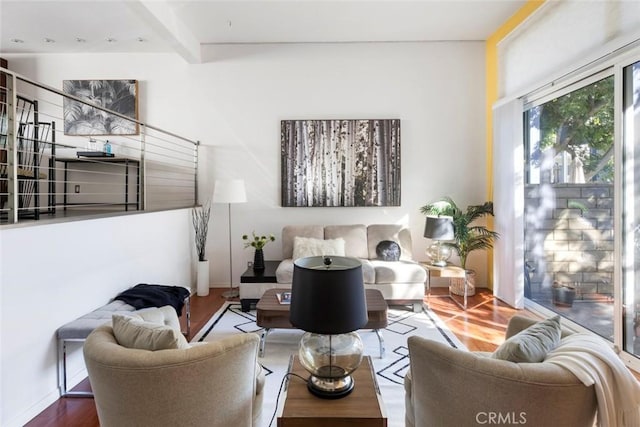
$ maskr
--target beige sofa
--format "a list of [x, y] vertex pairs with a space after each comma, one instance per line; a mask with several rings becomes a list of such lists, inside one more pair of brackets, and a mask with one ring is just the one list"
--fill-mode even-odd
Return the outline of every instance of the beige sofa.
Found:
[[[596, 394], [593, 386], [587, 387], [573, 374], [561, 367], [550, 363], [516, 363], [487, 357], [487, 353], [461, 351], [441, 343], [414, 336], [409, 338], [410, 370], [405, 379], [406, 427], [452, 427], [489, 424], [490, 417], [503, 419], [502, 425], [516, 425], [581, 427], [593, 425], [597, 407]], [[517, 315], [510, 320], [506, 333], [507, 339], [534, 324], [536, 320]], [[563, 331], [564, 337], [570, 332]]]
[[[240, 299], [259, 299], [266, 290], [272, 288], [290, 288], [293, 275], [294, 261], [293, 257], [295, 236], [323, 240], [344, 239], [344, 256], [358, 258], [362, 263], [365, 288], [379, 290], [389, 305], [411, 305], [414, 311], [421, 311], [425, 292], [426, 272], [422, 266], [413, 260], [411, 234], [408, 228], [394, 224], [379, 224], [369, 225], [356, 224], [352, 225], [321, 225], [285, 226], [282, 231], [282, 259], [276, 271], [277, 283], [240, 284]], [[400, 247], [400, 259], [396, 261], [387, 261], [379, 259], [376, 250], [379, 243], [386, 240], [396, 242]], [[339, 254], [323, 254], [327, 255], [341, 255]]]
[[[257, 334], [239, 334], [210, 343], [200, 343], [182, 348], [151, 351], [124, 347], [117, 342], [112, 325], [103, 325], [91, 332], [86, 340], [83, 351], [100, 423], [103, 427], [152, 426], [173, 426], [182, 425], [220, 427], [251, 427], [259, 417], [263, 398], [264, 374], [257, 361], [258, 339]], [[179, 324], [176, 317], [173, 321], [164, 321], [165, 325], [175, 325], [179, 334]]]

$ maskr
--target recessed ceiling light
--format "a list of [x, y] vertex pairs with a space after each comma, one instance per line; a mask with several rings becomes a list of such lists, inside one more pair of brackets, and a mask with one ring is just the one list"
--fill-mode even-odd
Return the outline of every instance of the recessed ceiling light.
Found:
[[47, 43], [55, 43], [55, 40], [54, 40], [50, 38], [44, 38], [44, 42]]
[[76, 37], [76, 42], [81, 43], [87, 42], [86, 41], [86, 39], [78, 37]]
[[14, 43], [24, 43], [24, 40], [16, 38], [11, 38], [10, 41]]
[[107, 37], [105, 40], [110, 43], [116, 42], [116, 39], [115, 39], [111, 37]]

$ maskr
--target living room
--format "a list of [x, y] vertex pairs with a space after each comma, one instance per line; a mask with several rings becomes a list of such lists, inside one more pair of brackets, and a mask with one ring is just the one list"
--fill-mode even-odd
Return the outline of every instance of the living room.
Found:
[[[488, 70], [487, 40], [525, 2], [521, 2], [481, 39], [419, 42], [214, 44], [201, 46], [202, 62], [193, 64], [175, 52], [0, 53], [9, 63], [9, 70], [59, 89], [64, 80], [128, 78], [140, 81], [140, 119], [201, 142], [198, 184], [200, 201], [210, 199], [216, 178], [239, 178], [245, 181], [248, 202], [231, 206], [230, 230], [227, 205], [213, 203], [208, 248], [212, 286], [224, 288], [236, 283], [254, 254], [243, 248], [241, 236], [252, 232], [278, 235], [283, 226], [291, 224], [406, 224], [413, 234], [413, 252], [421, 260], [429, 242], [423, 238], [424, 218], [419, 207], [445, 195], [467, 205], [489, 200], [493, 181], [506, 178], [493, 172], [487, 113], [492, 101], [516, 97], [614, 50], [636, 38], [631, 4], [619, 4], [615, 12], [602, 13], [607, 1], [588, 6], [572, 2], [543, 6], [537, 14], [555, 30], [536, 51], [527, 51], [526, 25], [518, 29], [519, 39], [509, 38], [497, 47], [498, 69]], [[2, 256], [2, 393], [2, 425], [22, 425], [57, 398], [55, 328], [104, 304], [118, 292], [135, 283], [193, 283], [194, 265], [190, 208], [177, 210], [57, 223], [27, 224], [0, 229]], [[280, 120], [308, 118], [319, 119], [362, 118], [397, 118], [402, 122], [402, 202], [400, 207], [288, 208], [280, 207]], [[492, 267], [486, 253], [480, 253], [469, 262], [477, 272], [479, 287], [495, 287]], [[282, 249], [280, 239], [265, 247], [265, 259], [280, 260]], [[486, 79], [500, 75], [493, 100]], [[232, 30], [243, 23], [233, 19], [226, 25]], [[573, 26], [554, 24], [561, 17]], [[531, 37], [537, 37], [542, 30], [533, 27]], [[589, 24], [593, 22], [602, 23], [595, 32]], [[228, 259], [234, 260], [230, 279]]]

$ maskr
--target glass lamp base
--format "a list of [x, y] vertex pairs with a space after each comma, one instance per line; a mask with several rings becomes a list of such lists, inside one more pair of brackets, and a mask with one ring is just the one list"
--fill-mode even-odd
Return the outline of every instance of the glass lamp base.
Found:
[[430, 259], [432, 265], [442, 267], [446, 266], [449, 258], [451, 257], [452, 253], [451, 249], [447, 246], [441, 244], [441, 242], [436, 242], [429, 247], [426, 252], [427, 255]]
[[354, 387], [354, 382], [350, 374], [356, 370], [362, 361], [363, 349], [363, 343], [358, 334], [354, 332], [332, 335], [317, 334], [308, 332], [301, 338], [299, 350], [299, 357], [301, 365], [311, 374], [307, 384], [309, 391], [318, 397], [330, 399], [336, 399], [348, 395]]
[[308, 390], [317, 397], [328, 399], [336, 399], [344, 397], [351, 393], [354, 387], [354, 382], [351, 376], [347, 376], [331, 380], [324, 378], [319, 378], [314, 376], [310, 376], [307, 383]]

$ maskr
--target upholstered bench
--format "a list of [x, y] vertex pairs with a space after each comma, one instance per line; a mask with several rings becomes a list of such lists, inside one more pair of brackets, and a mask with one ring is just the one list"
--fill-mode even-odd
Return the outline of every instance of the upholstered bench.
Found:
[[[83, 391], [72, 391], [67, 389], [67, 345], [72, 342], [84, 342], [89, 334], [98, 327], [104, 324], [111, 322], [113, 314], [129, 313], [137, 311], [135, 307], [119, 300], [113, 300], [107, 304], [68, 323], [57, 329], [58, 365], [58, 386], [61, 397], [91, 397], [94, 393]], [[190, 332], [190, 291], [184, 300], [186, 316], [186, 331], [182, 333], [188, 335]], [[139, 311], [145, 310], [144, 308]]]

